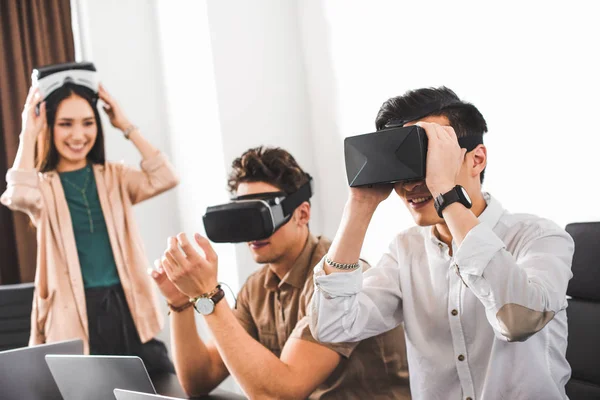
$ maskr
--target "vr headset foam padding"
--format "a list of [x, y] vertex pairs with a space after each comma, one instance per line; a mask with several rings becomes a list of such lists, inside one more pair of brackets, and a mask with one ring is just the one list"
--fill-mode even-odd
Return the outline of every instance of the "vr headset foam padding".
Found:
[[80, 63], [68, 63], [56, 64], [37, 68], [33, 70], [32, 77], [32, 85], [39, 88], [42, 98], [45, 99], [54, 91], [68, 82], [89, 88], [94, 92], [98, 92], [98, 82], [96, 69], [93, 63], [89, 62], [82, 62]]
[[217, 243], [231, 243], [248, 242], [266, 239], [271, 236], [282, 226], [289, 221], [292, 214], [297, 207], [312, 196], [312, 178], [309, 177], [309, 181], [292, 194], [287, 195], [283, 192], [269, 193], [263, 193], [233, 198], [231, 203], [208, 207], [203, 218], [206, 234], [211, 241]]

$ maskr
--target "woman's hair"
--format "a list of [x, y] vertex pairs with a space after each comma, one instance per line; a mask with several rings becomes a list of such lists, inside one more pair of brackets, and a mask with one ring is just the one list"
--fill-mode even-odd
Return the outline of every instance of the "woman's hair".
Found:
[[105, 153], [103, 132], [99, 112], [97, 108], [98, 95], [90, 89], [82, 86], [71, 83], [66, 83], [48, 96], [46, 100], [46, 113], [48, 128], [46, 134], [41, 134], [38, 140], [38, 145], [36, 149], [36, 166], [39, 172], [47, 172], [56, 169], [60, 158], [58, 151], [54, 143], [54, 127], [57, 111], [59, 106], [62, 101], [74, 95], [82, 98], [87, 101], [93, 111], [97, 129], [97, 136], [94, 144], [87, 156], [88, 161], [95, 164], [103, 164], [105, 161]]

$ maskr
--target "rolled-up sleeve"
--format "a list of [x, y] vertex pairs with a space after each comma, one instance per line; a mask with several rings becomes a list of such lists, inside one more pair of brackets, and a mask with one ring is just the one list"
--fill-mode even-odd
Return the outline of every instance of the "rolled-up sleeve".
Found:
[[564, 230], [549, 221], [542, 220], [520, 228], [522, 233], [518, 238], [522, 243], [521, 250], [513, 255], [507, 251], [502, 240], [486, 224], [479, 224], [468, 233], [455, 255], [454, 266], [465, 283], [485, 307], [487, 318], [499, 339], [507, 341], [523, 341], [542, 329], [557, 313], [566, 307], [566, 293], [568, 282], [572, 278], [571, 265], [574, 249], [573, 240]]
[[39, 186], [39, 176], [37, 170], [33, 169], [24, 170], [14, 169], [9, 169], [6, 175], [7, 188], [0, 198], [1, 203], [14, 211], [20, 211], [28, 214], [33, 224], [37, 225], [43, 205], [42, 195]]
[[155, 155], [142, 161], [139, 169], [126, 166], [123, 166], [123, 178], [132, 203], [135, 204], [153, 197], [162, 193], [174, 187], [180, 182], [173, 166], [168, 159], [163, 153], [160, 152]]
[[323, 260], [314, 268], [315, 291], [311, 302], [310, 325], [311, 332], [316, 339], [322, 342], [330, 342], [334, 343], [359, 341], [388, 331], [399, 325], [402, 321], [402, 297], [395, 246], [394, 243], [376, 266], [363, 273], [362, 267], [351, 272], [342, 272], [326, 275], [323, 269]]

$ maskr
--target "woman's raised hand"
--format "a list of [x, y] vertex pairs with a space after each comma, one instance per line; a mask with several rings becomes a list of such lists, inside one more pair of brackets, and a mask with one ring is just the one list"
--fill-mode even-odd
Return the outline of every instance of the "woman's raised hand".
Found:
[[103, 107], [110, 120], [111, 123], [114, 127], [123, 131], [128, 128], [131, 124], [128, 119], [125, 115], [122, 109], [114, 98], [108, 93], [104, 87], [100, 83], [99, 88], [99, 97], [105, 104]]
[[[46, 103], [41, 101], [42, 99], [38, 88], [31, 87], [28, 94], [24, 107], [22, 115], [22, 126], [21, 135], [27, 136], [29, 138], [35, 140], [41, 132], [47, 129], [46, 110]], [[41, 102], [39, 109], [39, 116], [36, 112], [36, 106]]]

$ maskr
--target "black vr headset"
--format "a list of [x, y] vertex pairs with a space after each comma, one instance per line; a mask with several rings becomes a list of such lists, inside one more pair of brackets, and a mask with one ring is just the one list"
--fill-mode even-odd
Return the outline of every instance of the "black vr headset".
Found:
[[312, 197], [312, 178], [308, 175], [308, 181], [295, 192], [289, 195], [284, 192], [263, 193], [234, 197], [230, 203], [208, 207], [203, 218], [206, 234], [211, 241], [217, 243], [231, 243], [248, 242], [265, 239], [271, 236], [290, 219], [293, 212], [298, 206]]
[[[418, 117], [404, 120], [392, 120], [380, 131], [346, 138], [344, 142], [345, 163], [348, 182], [350, 187], [381, 184], [389, 184], [404, 181], [415, 181], [424, 180], [426, 175], [426, 159], [428, 142], [426, 133], [424, 129], [416, 125], [403, 127], [404, 123], [422, 118]], [[481, 136], [467, 136], [458, 139], [460, 146], [471, 152], [478, 145], [483, 143]]]

